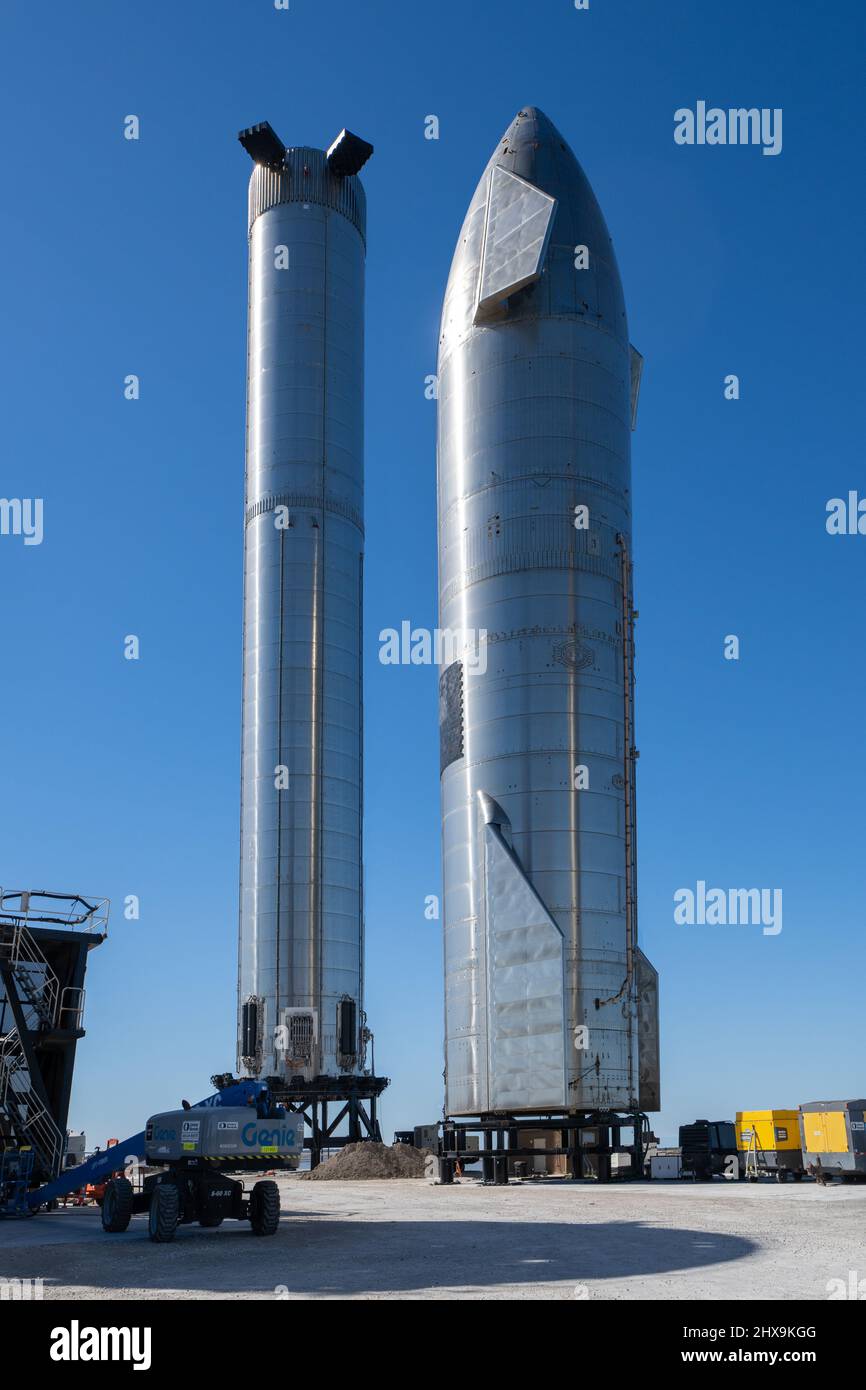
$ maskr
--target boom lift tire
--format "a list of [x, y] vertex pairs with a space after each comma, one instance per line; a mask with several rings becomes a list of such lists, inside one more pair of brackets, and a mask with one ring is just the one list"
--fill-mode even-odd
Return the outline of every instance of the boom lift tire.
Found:
[[102, 1228], [109, 1233], [122, 1233], [128, 1228], [133, 1212], [133, 1187], [128, 1179], [122, 1177], [112, 1179], [106, 1186], [101, 1211]]
[[160, 1182], [154, 1187], [149, 1208], [149, 1238], [156, 1243], [167, 1243], [174, 1239], [179, 1217], [179, 1196], [177, 1187], [172, 1182]]
[[262, 1180], [254, 1185], [251, 1196], [249, 1217], [254, 1235], [260, 1236], [270, 1236], [276, 1234], [279, 1225], [280, 1211], [280, 1199], [278, 1185], [272, 1180]]

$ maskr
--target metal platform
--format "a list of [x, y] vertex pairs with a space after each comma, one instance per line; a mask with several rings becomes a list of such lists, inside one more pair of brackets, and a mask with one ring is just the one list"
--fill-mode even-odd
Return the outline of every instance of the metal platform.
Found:
[[[576, 1179], [592, 1178], [600, 1182], [641, 1178], [650, 1135], [648, 1118], [643, 1112], [582, 1111], [525, 1115], [485, 1115], [477, 1117], [451, 1117], [444, 1121], [439, 1157], [440, 1181], [447, 1184], [454, 1182], [457, 1167], [481, 1161], [484, 1183], [506, 1186], [517, 1164], [543, 1158], [566, 1156], [565, 1177]], [[543, 1148], [520, 1146], [519, 1135], [528, 1131], [559, 1134], [560, 1143]], [[618, 1176], [614, 1174], [613, 1155], [630, 1155], [630, 1168], [627, 1174]], [[631, 1143], [622, 1143], [622, 1131], [631, 1130]], [[475, 1144], [469, 1142], [469, 1135], [475, 1136]]]
[[83, 1036], [84, 982], [89, 951], [106, 939], [108, 900], [44, 891], [0, 891], [0, 1152], [32, 1151], [32, 1182], [42, 1184], [57, 1176], [64, 1158], [67, 1122], [77, 1041]]
[[[305, 1122], [305, 1148], [309, 1150], [313, 1169], [320, 1163], [323, 1151], [367, 1140], [382, 1143], [382, 1135], [377, 1113], [377, 1099], [391, 1082], [388, 1077], [344, 1075], [335, 1077], [321, 1076], [308, 1082], [301, 1079], [272, 1076], [262, 1078], [274, 1100], [291, 1113], [303, 1114]], [[232, 1074], [217, 1074], [210, 1079], [218, 1091], [239, 1083]], [[337, 1128], [346, 1121], [348, 1128], [344, 1134], [336, 1134]], [[328, 1111], [333, 1105], [338, 1107], [335, 1113]]]

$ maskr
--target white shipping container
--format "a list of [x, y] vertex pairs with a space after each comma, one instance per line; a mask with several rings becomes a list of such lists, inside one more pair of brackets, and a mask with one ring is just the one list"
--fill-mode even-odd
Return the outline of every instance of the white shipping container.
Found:
[[681, 1175], [681, 1159], [679, 1155], [669, 1155], [653, 1154], [650, 1160], [650, 1175], [652, 1180], [670, 1181], [679, 1179]]

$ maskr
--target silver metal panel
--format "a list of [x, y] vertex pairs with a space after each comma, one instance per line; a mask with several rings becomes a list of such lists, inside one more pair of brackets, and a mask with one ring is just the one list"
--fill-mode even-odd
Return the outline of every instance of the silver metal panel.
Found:
[[[463, 680], [462, 745], [452, 729], [442, 780], [447, 1113], [468, 1115], [495, 1109], [531, 1111], [538, 1104], [530, 1033], [507, 1054], [498, 1041], [497, 901], [489, 892], [487, 827], [479, 830], [476, 807], [479, 794], [496, 803], [510, 829], [506, 843], [563, 943], [564, 983], [559, 1035], [570, 1040], [578, 1023], [589, 1027], [589, 1050], [565, 1049], [567, 1107], [632, 1107], [638, 1103], [638, 991], [626, 918], [630, 893], [626, 835], [626, 705], [623, 552], [631, 547], [630, 437], [635, 390], [623, 294], [609, 233], [586, 177], [561, 136], [542, 113], [528, 108], [511, 123], [478, 184], [458, 240], [443, 306], [438, 367], [438, 489], [441, 628], [486, 630], [486, 669]], [[513, 288], [531, 262], [532, 237], [525, 234], [519, 212], [491, 233], [491, 210], [517, 179], [547, 201], [552, 214], [533, 282]], [[507, 301], [476, 318], [478, 300], [507, 288]], [[590, 269], [576, 269], [574, 247], [589, 247]], [[589, 768], [589, 788], [574, 790], [574, 768]], [[509, 282], [508, 236], [518, 244], [513, 284]], [[575, 507], [589, 507], [589, 529], [575, 528]], [[550, 1085], [550, 1108], [563, 1106], [563, 1094]], [[539, 962], [538, 989], [548, 967]]]
[[478, 303], [476, 317], [538, 278], [546, 250], [557, 201], [498, 165], [490, 169], [483, 249], [479, 277]]
[[[361, 666], [363, 510], [364, 194], [358, 179], [332, 176], [320, 150], [287, 150], [283, 169], [255, 166], [250, 183], [250, 219], [239, 982], [239, 1005], [254, 997], [263, 1011], [261, 1057], [238, 1061], [242, 1074], [338, 1075], [362, 1069], [361, 1043], [352, 1058], [336, 1054], [340, 1000], [352, 999], [362, 1024], [362, 731]], [[317, 1019], [312, 1056], [302, 1065], [274, 1046], [274, 1031], [289, 1010], [309, 1010]], [[287, 786], [277, 787], [278, 768], [286, 768]]]
[[562, 1108], [567, 1105], [564, 1024], [563, 936], [527, 879], [499, 824], [484, 823], [481, 831], [484, 845], [484, 889], [487, 911], [490, 968], [488, 974], [490, 1108], [508, 1110], [514, 1107]]
[[660, 1109], [660, 1057], [658, 973], [641, 950], [637, 950], [638, 1021], [640, 1052], [639, 1098], [641, 1109], [651, 1112]]

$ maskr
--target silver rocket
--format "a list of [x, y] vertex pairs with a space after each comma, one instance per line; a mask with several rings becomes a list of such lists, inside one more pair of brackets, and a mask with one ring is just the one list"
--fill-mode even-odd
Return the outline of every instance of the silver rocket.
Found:
[[361, 671], [363, 536], [363, 406], [365, 195], [357, 174], [373, 148], [344, 130], [327, 152], [306, 147], [286, 148], [265, 122], [238, 137], [255, 162], [249, 186], [249, 269], [239, 963], [238, 1065], [242, 1074], [302, 1080], [356, 1074], [363, 1068], [362, 702]]
[[634, 773], [630, 443], [642, 361], [630, 346], [622, 288], [610, 236], [590, 184], [563, 138], [542, 111], [520, 110], [497, 146], [471, 201], [457, 244], [443, 306], [438, 366], [438, 489], [440, 625], [475, 655], [446, 665], [440, 675], [441, 788], [443, 841], [447, 1115], [659, 1108], [657, 974], [637, 946]]

